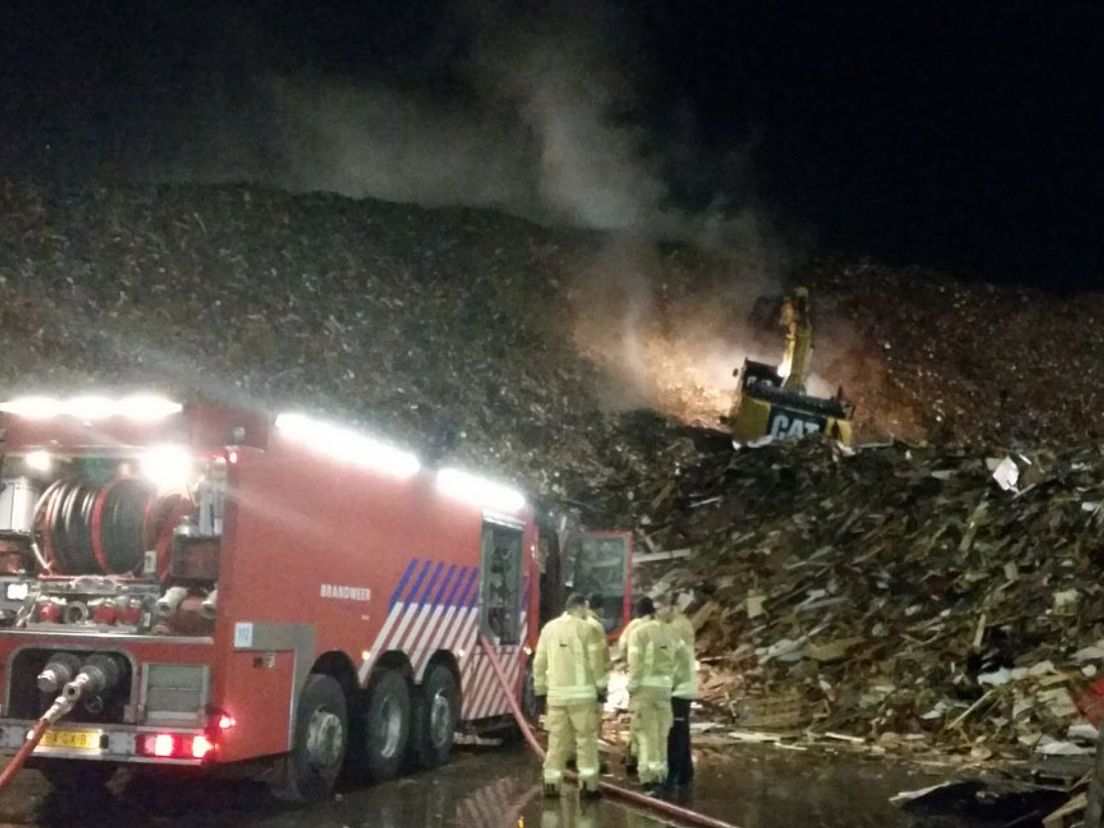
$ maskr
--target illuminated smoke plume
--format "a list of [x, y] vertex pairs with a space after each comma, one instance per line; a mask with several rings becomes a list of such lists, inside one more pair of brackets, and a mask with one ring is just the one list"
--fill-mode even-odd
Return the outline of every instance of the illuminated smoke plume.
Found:
[[575, 341], [582, 351], [604, 369], [610, 383], [599, 389], [606, 404], [616, 409], [645, 405], [669, 413], [687, 422], [716, 426], [732, 405], [735, 380], [733, 373], [747, 357], [776, 363], [781, 353], [781, 340], [772, 325], [754, 326], [749, 317], [758, 297], [775, 293], [777, 288], [766, 270], [745, 270], [748, 263], [734, 256], [713, 257], [714, 281], [688, 288], [685, 269], [701, 269], [705, 263], [696, 256], [692, 262], [679, 261], [678, 255], [663, 257], [653, 245], [624, 240], [610, 245], [577, 273], [571, 293]]

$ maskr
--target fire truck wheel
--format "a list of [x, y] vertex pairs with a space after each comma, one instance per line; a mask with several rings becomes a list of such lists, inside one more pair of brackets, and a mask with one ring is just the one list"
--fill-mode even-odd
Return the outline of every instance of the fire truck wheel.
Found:
[[406, 758], [410, 734], [411, 718], [411, 697], [408, 682], [402, 674], [394, 670], [384, 669], [377, 674], [369, 689], [365, 715], [365, 730], [364, 761], [365, 769], [373, 781], [384, 781], [394, 778], [401, 772]]
[[413, 700], [411, 726], [411, 762], [417, 768], [435, 768], [446, 762], [451, 752], [460, 711], [459, 693], [456, 681], [451, 671], [442, 664], [437, 664], [428, 672], [422, 685], [416, 692]]
[[283, 771], [272, 785], [272, 792], [277, 799], [299, 803], [310, 803], [322, 801], [328, 797], [341, 769], [346, 749], [348, 731], [347, 704], [341, 685], [331, 676], [311, 673], [304, 686], [298, 702], [293, 747], [284, 764]]
[[115, 774], [116, 766], [108, 763], [61, 760], [45, 760], [36, 766], [54, 790], [67, 793], [86, 792], [102, 788], [108, 783]]

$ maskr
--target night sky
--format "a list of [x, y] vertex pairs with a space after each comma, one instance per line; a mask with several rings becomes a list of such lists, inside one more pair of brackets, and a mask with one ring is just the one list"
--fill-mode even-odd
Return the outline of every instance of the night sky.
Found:
[[170, 155], [181, 178], [188, 178], [189, 129], [217, 131], [219, 112], [249, 112], [243, 177], [267, 163], [265, 107], [249, 105], [250, 79], [275, 72], [376, 84], [462, 111], [483, 106], [472, 72], [473, 56], [487, 49], [489, 17], [498, 34], [539, 18], [555, 28], [585, 27], [588, 41], [624, 80], [607, 115], [639, 136], [639, 152], [663, 173], [667, 200], [686, 210], [701, 209], [721, 193], [729, 204], [752, 204], [788, 232], [814, 239], [821, 250], [949, 269], [970, 278], [1023, 282], [1060, 289], [1100, 287], [1104, 117], [1101, 4], [1090, 2], [863, 2], [831, 3], [644, 0], [619, 4], [408, 2], [397, 3], [228, 3], [208, 12], [199, 3], [5, 4], [0, 12], [4, 73], [0, 86], [0, 174], [77, 184], [139, 178]]

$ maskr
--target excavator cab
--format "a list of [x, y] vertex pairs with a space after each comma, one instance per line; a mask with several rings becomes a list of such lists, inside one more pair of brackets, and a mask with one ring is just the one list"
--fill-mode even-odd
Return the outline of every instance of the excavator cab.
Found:
[[783, 304], [781, 321], [786, 330], [786, 351], [781, 365], [776, 368], [766, 363], [748, 360], [733, 374], [739, 378], [737, 397], [728, 420], [736, 443], [749, 444], [778, 439], [799, 438], [815, 433], [823, 433], [848, 445], [852, 440], [851, 420], [854, 407], [843, 398], [842, 389], [832, 398], [823, 398], [807, 394], [805, 385], [812, 354], [812, 328], [807, 290], [799, 287]]

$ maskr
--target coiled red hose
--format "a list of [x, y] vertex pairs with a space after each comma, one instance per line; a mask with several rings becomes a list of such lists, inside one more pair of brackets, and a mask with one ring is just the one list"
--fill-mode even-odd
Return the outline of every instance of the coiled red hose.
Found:
[[160, 574], [165, 574], [172, 528], [193, 508], [190, 499], [177, 493], [160, 499], [152, 485], [138, 478], [120, 477], [101, 487], [90, 486], [75, 480], [59, 480], [50, 485], [40, 498], [35, 510], [34, 547], [40, 569], [46, 573], [71, 575], [92, 574], [119, 575], [138, 572], [143, 562], [145, 549], [157, 549]]

